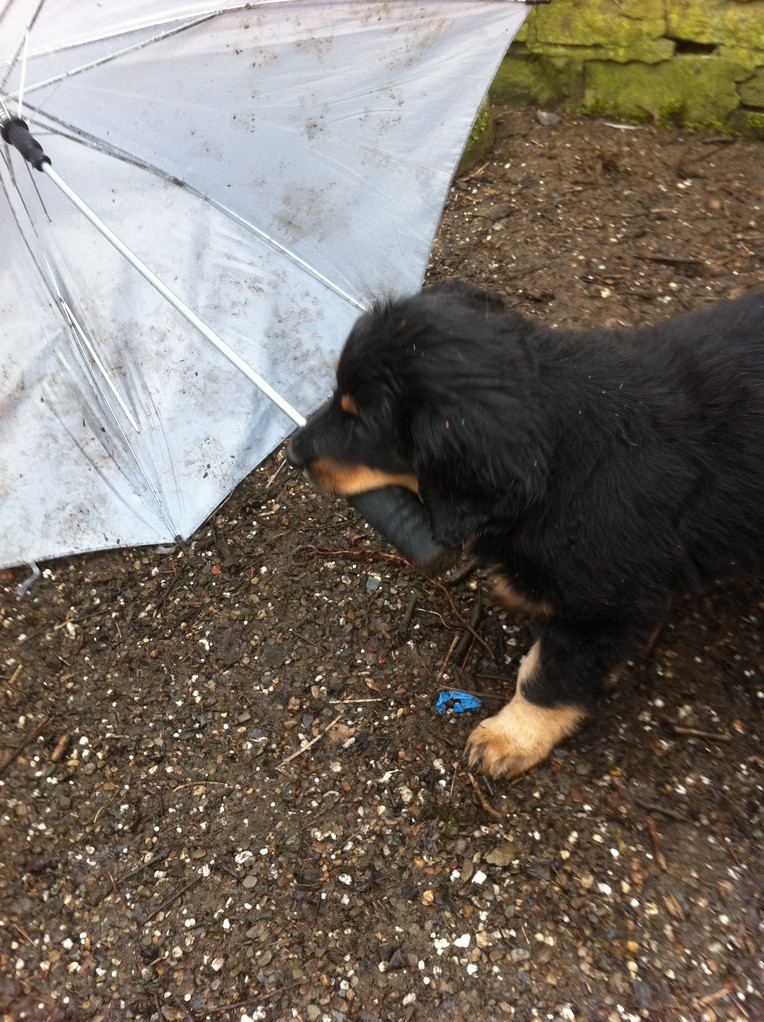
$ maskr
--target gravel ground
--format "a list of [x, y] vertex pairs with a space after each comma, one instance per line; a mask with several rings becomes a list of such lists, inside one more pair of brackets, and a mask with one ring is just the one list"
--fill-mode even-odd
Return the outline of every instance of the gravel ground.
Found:
[[[24, 571], [0, 572], [0, 1017], [4, 1022], [137, 1020], [179, 1022], [443, 1020], [554, 1022], [764, 1019], [762, 858], [764, 763], [764, 592], [760, 581], [717, 589], [698, 601], [677, 604], [650, 654], [629, 665], [600, 716], [529, 776], [494, 785], [465, 771], [460, 752], [476, 720], [501, 705], [530, 637], [527, 622], [491, 605], [479, 573], [427, 579], [408, 566], [345, 505], [310, 490], [277, 453], [245, 481], [184, 549], [127, 550], [51, 563], [23, 600], [14, 595]], [[644, 323], [763, 285], [763, 144], [571, 120], [543, 127], [532, 112], [497, 111], [497, 142], [487, 162], [455, 184], [434, 250], [430, 277], [459, 276], [496, 289], [518, 310], [564, 325]], [[438, 691], [455, 687], [480, 694], [482, 711], [438, 715]]]

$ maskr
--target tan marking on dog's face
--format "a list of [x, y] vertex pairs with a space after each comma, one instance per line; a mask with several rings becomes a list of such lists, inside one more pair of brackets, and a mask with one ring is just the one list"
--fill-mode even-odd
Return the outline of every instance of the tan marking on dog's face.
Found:
[[586, 716], [579, 707], [543, 707], [532, 703], [523, 696], [522, 688], [533, 676], [538, 667], [540, 656], [540, 645], [537, 641], [522, 662], [518, 675], [517, 693], [497, 714], [481, 722], [473, 731], [468, 740], [467, 749], [469, 765], [492, 777], [515, 777], [531, 768], [546, 758], [557, 744], [576, 730]]
[[357, 404], [351, 396], [347, 394], [343, 394], [341, 397], [340, 404], [343, 411], [348, 414], [355, 417], [359, 415]]
[[329, 492], [344, 496], [350, 496], [389, 486], [401, 486], [409, 489], [418, 495], [419, 489], [417, 478], [410, 474], [395, 474], [361, 465], [349, 465], [318, 459], [310, 465], [310, 477], [321, 488]]
[[529, 614], [535, 616], [550, 616], [554, 613], [552, 607], [544, 601], [535, 601], [516, 591], [503, 576], [497, 575], [493, 579], [494, 596], [504, 607], [513, 612]]

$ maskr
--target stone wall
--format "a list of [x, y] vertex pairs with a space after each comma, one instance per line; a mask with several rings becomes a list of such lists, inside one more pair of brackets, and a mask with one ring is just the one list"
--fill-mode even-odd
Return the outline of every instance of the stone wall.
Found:
[[764, 137], [764, 0], [555, 0], [533, 8], [501, 67], [491, 90], [492, 100], [518, 104], [533, 103], [543, 108], [564, 107], [572, 112], [602, 115], [632, 122], [648, 121]]

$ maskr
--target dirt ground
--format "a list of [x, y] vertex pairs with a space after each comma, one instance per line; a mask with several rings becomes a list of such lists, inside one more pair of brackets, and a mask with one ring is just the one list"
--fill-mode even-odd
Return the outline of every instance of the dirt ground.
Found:
[[[24, 599], [14, 593], [26, 570], [0, 573], [0, 1019], [186, 1022], [440, 1020], [554, 1022], [764, 1019], [762, 840], [764, 836], [764, 589], [759, 581], [725, 587], [676, 607], [651, 653], [629, 666], [601, 715], [536, 771], [512, 783], [490, 783], [466, 771], [460, 755], [468, 732], [506, 697], [530, 635], [527, 622], [493, 607], [480, 574], [429, 580], [407, 565], [344, 504], [310, 490], [277, 453], [245, 481], [183, 550], [128, 550], [51, 563]], [[568, 119], [543, 127], [532, 112], [497, 111], [497, 142], [487, 162], [455, 184], [433, 254], [430, 279], [457, 276], [495, 288], [523, 313], [564, 325], [645, 323], [764, 285], [764, 145]], [[435, 712], [438, 691], [455, 687], [480, 694], [484, 708], [462, 714]]]

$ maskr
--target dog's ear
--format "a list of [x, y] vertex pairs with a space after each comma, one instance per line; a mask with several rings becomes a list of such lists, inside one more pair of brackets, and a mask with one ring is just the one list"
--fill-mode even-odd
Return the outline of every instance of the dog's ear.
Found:
[[435, 416], [421, 411], [413, 418], [412, 433], [415, 471], [419, 484], [420, 496], [428, 511], [434, 540], [452, 549], [491, 530], [505, 530], [542, 496], [546, 483], [546, 454], [537, 429], [530, 422], [517, 420], [514, 428], [496, 428], [502, 420], [471, 408], [467, 411], [454, 406], [448, 412], [441, 406]]

